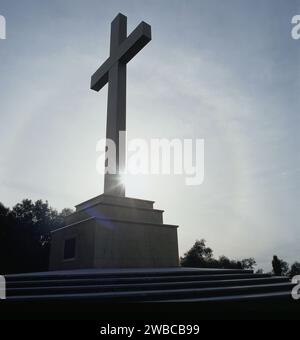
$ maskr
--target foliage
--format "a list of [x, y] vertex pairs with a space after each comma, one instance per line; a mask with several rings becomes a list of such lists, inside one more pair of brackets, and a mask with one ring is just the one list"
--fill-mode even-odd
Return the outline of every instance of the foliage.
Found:
[[197, 240], [191, 249], [186, 253], [184, 255], [181, 259], [181, 265], [185, 267], [194, 267], [209, 268], [232, 269], [253, 269], [256, 265], [256, 261], [252, 258], [244, 259], [240, 261], [231, 260], [225, 256], [221, 256], [218, 260], [213, 257], [213, 253], [212, 249], [206, 246], [206, 241], [202, 239], [201, 241]]
[[274, 255], [272, 263], [273, 270], [273, 274], [277, 276], [287, 276], [289, 271], [289, 267], [288, 263], [280, 259], [275, 255]]
[[299, 262], [295, 262], [291, 267], [289, 274], [289, 277], [292, 278], [295, 276], [300, 275], [300, 264]]
[[50, 242], [50, 231], [63, 227], [64, 223], [64, 217], [72, 211], [64, 210], [60, 213], [49, 206], [48, 201], [44, 202], [41, 200], [34, 202], [28, 199], [24, 199], [21, 203], [16, 204], [12, 209], [7, 208], [0, 202], [0, 273], [12, 273], [48, 270], [48, 265]]

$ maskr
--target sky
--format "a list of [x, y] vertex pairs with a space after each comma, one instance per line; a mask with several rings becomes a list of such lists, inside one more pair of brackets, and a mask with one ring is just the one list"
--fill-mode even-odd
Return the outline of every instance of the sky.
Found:
[[199, 186], [186, 186], [184, 176], [139, 176], [127, 182], [127, 196], [157, 201], [154, 207], [165, 210], [164, 223], [179, 225], [179, 246], [181, 255], [191, 247], [196, 239], [204, 238], [217, 256], [224, 255], [237, 259], [254, 256], [260, 267], [270, 271], [272, 256], [275, 254], [289, 262], [300, 261], [300, 221], [299, 84], [299, 62], [300, 42], [291, 38], [291, 18], [300, 13], [300, 0], [185, 0], [66, 0], [36, 1], [0, 0], [0, 15], [5, 16], [7, 24], [7, 40], [0, 40], [0, 100], [1, 106], [0, 143], [0, 201], [10, 207], [25, 198], [48, 200], [55, 209], [70, 207], [103, 193], [103, 177], [96, 172], [96, 142], [105, 136], [107, 87], [97, 93], [89, 89], [91, 76], [109, 55], [110, 22], [120, 12], [127, 16], [129, 34], [142, 20], [152, 25], [152, 41], [128, 64], [127, 113], [128, 138], [184, 138], [205, 140], [205, 181]]

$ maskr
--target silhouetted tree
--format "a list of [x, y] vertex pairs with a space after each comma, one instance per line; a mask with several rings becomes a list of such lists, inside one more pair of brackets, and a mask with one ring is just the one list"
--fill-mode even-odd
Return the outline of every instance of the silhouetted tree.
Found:
[[206, 247], [204, 238], [201, 241], [197, 240], [193, 246], [188, 252], [183, 255], [185, 256], [181, 258], [181, 264], [182, 266], [191, 267], [207, 267], [209, 262], [211, 262], [213, 254], [213, 252], [211, 248]]
[[254, 270], [254, 269], [257, 264], [254, 258], [249, 258], [247, 259], [243, 259], [241, 262], [243, 270], [244, 269]]
[[284, 261], [280, 259], [275, 255], [274, 255], [272, 263], [273, 271], [274, 275], [279, 276], [286, 276], [288, 273], [289, 269], [289, 265]]
[[181, 259], [181, 265], [185, 267], [200, 267], [205, 268], [240, 269], [253, 269], [256, 264], [256, 262], [253, 258], [245, 259], [241, 261], [237, 261], [231, 260], [225, 256], [221, 256], [218, 260], [213, 257], [213, 253], [212, 249], [206, 246], [206, 241], [202, 239], [201, 241], [197, 240], [191, 249], [186, 253], [184, 255]]
[[226, 269], [242, 269], [242, 265], [241, 262], [238, 262], [231, 260], [225, 256], [220, 256], [218, 262], [219, 262], [219, 266], [218, 267]]
[[5, 270], [7, 267], [7, 262], [10, 261], [9, 255], [10, 257], [11, 248], [13, 245], [10, 241], [12, 232], [12, 228], [15, 222], [11, 214], [9, 209], [5, 207], [1, 202], [0, 205], [0, 266], [1, 272], [2, 274], [6, 272]]
[[73, 212], [73, 210], [69, 208], [64, 208], [59, 215], [60, 217], [64, 219], [66, 217], [72, 214]]
[[70, 211], [66, 209], [60, 214], [49, 206], [48, 201], [44, 202], [40, 200], [33, 202], [30, 200], [26, 199], [16, 205], [10, 210], [0, 203], [0, 273], [12, 273], [34, 271], [42, 271], [48, 269], [48, 265], [50, 242], [50, 233], [51, 231], [64, 226], [64, 218]]
[[299, 262], [295, 262], [291, 267], [289, 274], [289, 275], [292, 279], [294, 276], [300, 275], [300, 264]]

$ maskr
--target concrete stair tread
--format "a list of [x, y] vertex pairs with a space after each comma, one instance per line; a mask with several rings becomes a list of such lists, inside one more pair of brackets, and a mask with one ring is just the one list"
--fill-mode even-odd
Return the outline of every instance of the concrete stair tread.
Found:
[[212, 303], [216, 302], [220, 303], [225, 302], [237, 302], [258, 301], [256, 300], [263, 301], [271, 300], [273, 301], [279, 299], [291, 299], [291, 292], [287, 291], [280, 292], [275, 292], [259, 294], [232, 295], [220, 297], [196, 298], [185, 299], [175, 300], [176, 299], [170, 300], [165, 300], [161, 301], [161, 300], [146, 301], [146, 303], [173, 303], [177, 302], [186, 303]]
[[101, 284], [95, 285], [87, 285], [65, 286], [24, 287], [20, 288], [8, 288], [7, 291], [8, 295], [11, 294], [15, 294], [35, 292], [68, 292], [75, 291], [80, 292], [87, 291], [118, 291], [143, 290], [160, 289], [185, 288], [193, 287], [196, 288], [221, 287], [229, 286], [231, 287], [245, 285], [264, 284], [281, 283], [288, 282], [287, 278], [274, 277], [272, 278], [254, 278], [248, 279], [228, 280], [206, 281], [169, 282], [130, 284], [113, 284], [105, 285]]
[[267, 274], [223, 274], [219, 275], [190, 275], [170, 276], [142, 277], [112, 278], [70, 279], [52, 279], [48, 280], [44, 279], [43, 280], [23, 281], [20, 280], [16, 281], [7, 281], [8, 287], [13, 288], [28, 286], [35, 287], [39, 286], [54, 285], [64, 285], [68, 286], [75, 285], [84, 285], [107, 284], [118, 284], [151, 283], [184, 282], [195, 281], [199, 282], [210, 281], [246, 279], [264, 279], [271, 278], [271, 275]]
[[256, 285], [244, 286], [217, 287], [209, 288], [179, 289], [157, 290], [118, 292], [92, 293], [66, 294], [37, 295], [27, 296], [18, 296], [8, 297], [8, 301], [20, 301], [24, 300], [29, 301], [54, 300], [88, 300], [92, 299], [96, 300], [113, 302], [132, 301], [136, 300], [141, 301], [161, 299], [162, 300], [168, 300], [172, 299], [172, 294], [177, 301], [184, 298], [192, 298], [186, 295], [191, 295], [196, 298], [205, 297], [215, 297], [220, 294], [225, 295], [238, 295], [245, 294], [249, 295], [252, 291], [253, 294], [266, 293], [285, 290], [290, 292], [294, 286], [293, 284], [288, 282], [289, 283], [280, 283]]
[[91, 301], [99, 303], [139, 302], [198, 301], [228, 301], [248, 299], [254, 299], [287, 297], [291, 292], [294, 286], [286, 277], [273, 277], [268, 274], [255, 274], [250, 270], [201, 269], [197, 268], [173, 268], [125, 269], [74, 270], [68, 271], [35, 273], [12, 275], [6, 276], [8, 302], [69, 301]]
[[75, 270], [51, 272], [30, 273], [7, 275], [5, 276], [8, 282], [13, 281], [39, 280], [60, 279], [65, 278], [69, 279], [92, 278], [122, 278], [135, 277], [133, 278], [142, 277], [153, 277], [160, 276], [164, 277], [168, 276], [195, 275], [208, 275], [243, 274], [253, 274], [253, 270], [241, 270], [219, 269], [209, 269], [187, 268], [180, 268], [180, 270], [176, 268], [166, 268], [162, 269], [151, 269], [147, 270], [143, 269], [130, 269], [98, 270]]

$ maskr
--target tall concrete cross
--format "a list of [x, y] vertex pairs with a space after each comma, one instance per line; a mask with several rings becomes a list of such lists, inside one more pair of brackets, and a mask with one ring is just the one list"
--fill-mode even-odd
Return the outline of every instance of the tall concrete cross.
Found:
[[119, 131], [126, 131], [126, 75], [127, 63], [147, 44], [151, 41], [151, 26], [142, 21], [133, 32], [127, 38], [127, 17], [119, 13], [111, 24], [110, 56], [94, 74], [91, 79], [91, 90], [100, 91], [108, 82], [107, 128], [106, 126], [106, 138], [114, 141], [116, 146], [117, 164], [116, 163], [117, 174], [105, 174], [104, 187], [104, 194], [120, 196], [125, 196], [125, 188], [120, 175], [125, 168], [125, 148], [119, 149]]

